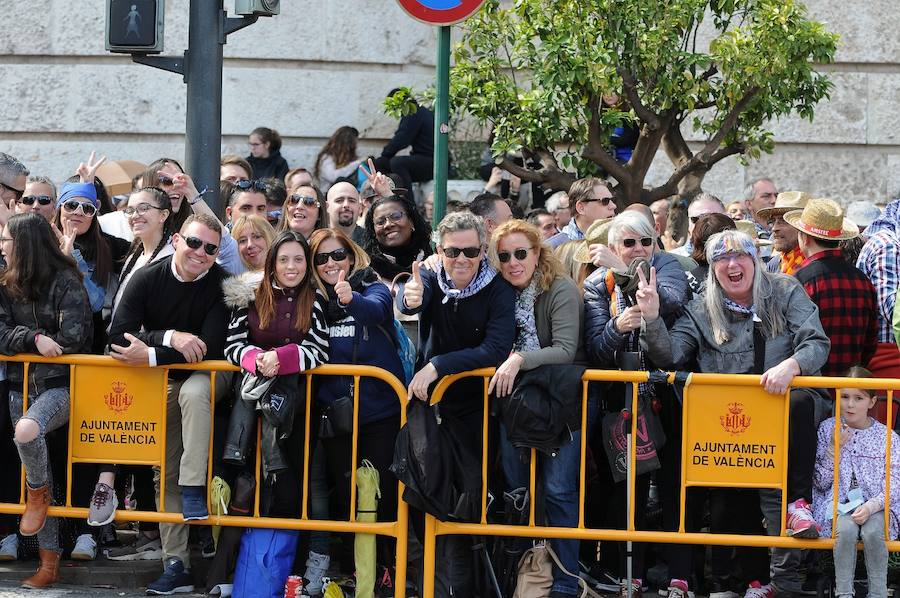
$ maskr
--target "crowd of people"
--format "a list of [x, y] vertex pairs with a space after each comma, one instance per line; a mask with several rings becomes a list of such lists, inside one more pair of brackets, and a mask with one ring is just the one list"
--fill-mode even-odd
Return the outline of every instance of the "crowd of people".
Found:
[[[780, 192], [770, 178], [754, 180], [743, 198], [727, 205], [711, 193], [624, 207], [604, 180], [587, 176], [524, 215], [519, 204], [488, 191], [453, 209], [431, 230], [424, 199], [412, 197], [410, 182], [425, 161], [396, 155], [393, 145], [375, 162], [356, 156], [356, 129], [341, 127], [320, 153], [313, 169], [287, 168], [276, 132], [260, 127], [249, 136], [250, 157], [223, 157], [219, 192], [225, 219], [217, 216], [177, 160], [162, 157], [137, 176], [116, 209], [97, 173], [104, 160], [90, 156], [60, 188], [7, 154], [0, 155], [0, 353], [106, 354], [126, 365], [157, 367], [225, 358], [241, 372], [217, 374], [214, 397], [209, 372], [170, 370], [166, 414], [165, 511], [181, 511], [185, 521], [208, 519], [207, 464], [211, 454], [216, 482], [247, 498], [244, 473], [253, 469], [258, 425], [261, 463], [259, 512], [264, 516], [298, 518], [306, 501], [311, 519], [348, 519], [351, 507], [350, 471], [367, 462], [380, 478], [376, 520], [395, 519], [402, 467], [393, 466], [402, 404], [390, 386], [378, 380], [333, 375], [310, 383], [301, 374], [326, 363], [375, 365], [407, 383], [409, 401], [427, 401], [440, 378], [480, 368], [497, 368], [488, 383], [491, 416], [484, 422], [483, 381], [463, 378], [446, 391], [437, 416], [458, 470], [477, 472], [486, 453], [490, 479], [446, 479], [461, 498], [447, 513], [412, 501], [411, 542], [423, 540], [422, 512], [465, 520], [473, 515], [464, 498], [488, 483], [492, 496], [521, 496], [529, 477], [528, 448], [538, 448], [537, 475], [536, 518], [547, 526], [576, 527], [582, 501], [588, 527], [625, 528], [627, 487], [615, 449], [607, 440], [631, 395], [621, 384], [591, 383], [582, 430], [581, 378], [585, 368], [758, 374], [765, 392], [790, 395], [786, 535], [804, 539], [835, 533], [836, 594], [851, 596], [857, 538], [864, 540], [870, 596], [886, 597], [885, 508], [889, 508], [887, 535], [896, 539], [900, 525], [900, 438], [893, 436], [890, 504], [885, 495], [887, 433], [883, 398], [866, 389], [865, 377], [900, 377], [900, 310], [894, 310], [900, 277], [900, 199], [881, 209], [867, 201], [847, 206], [802, 192]], [[144, 467], [81, 464], [73, 470], [72, 503], [90, 508], [70, 545], [47, 507], [62, 499], [70, 373], [64, 364], [7, 364], [3, 375], [8, 406], [1, 421], [26, 472], [26, 507], [20, 519], [4, 516], [0, 559], [18, 559], [26, 539], [36, 535], [40, 568], [24, 585], [39, 588], [56, 583], [61, 554], [92, 560], [101, 548], [113, 560], [162, 559], [165, 569], [147, 593], [167, 594], [193, 591], [189, 525], [143, 523], [134, 545], [106, 544], [118, 508], [156, 509], [160, 480]], [[646, 591], [653, 571], [667, 571], [652, 584], [670, 598], [686, 598], [701, 590], [716, 598], [768, 598], [802, 591], [817, 567], [800, 549], [713, 548], [707, 564], [691, 546], [583, 542], [549, 540], [554, 556], [551, 598], [581, 595], [584, 583], [615, 594]], [[680, 505], [682, 411], [674, 387], [651, 382], [638, 384], [639, 411], [649, 420], [658, 463], [636, 472], [637, 529], [677, 530], [683, 508], [689, 532], [781, 534], [781, 491], [693, 487]], [[328, 571], [355, 572], [353, 542], [317, 531], [302, 538], [292, 570], [307, 579], [306, 592], [317, 594]], [[437, 544], [436, 596], [481, 596], [471, 537], [440, 536]], [[796, 375], [859, 377], [859, 387], [830, 391], [791, 387]], [[376, 578], [389, 585], [395, 554], [391, 539], [378, 539]], [[17, 502], [17, 470], [5, 468], [0, 486], [6, 502]], [[586, 494], [578, 495], [582, 436], [590, 449]], [[551, 401], [552, 418], [523, 416], [539, 400]], [[219, 557], [205, 526], [197, 528], [203, 555]], [[303, 421], [307, 390], [313, 401], [309, 439]], [[417, 113], [406, 125], [406, 138], [428, 117]], [[502, 516], [508, 519], [524, 504], [510, 499]], [[354, 454], [351, 434], [354, 409], [360, 428]], [[273, 388], [292, 408], [271, 407]], [[410, 579], [421, 583], [421, 564], [411, 562]], [[227, 588], [228, 570], [208, 586]], [[833, 494], [845, 509], [832, 521]], [[835, 444], [842, 458], [835, 478]]]

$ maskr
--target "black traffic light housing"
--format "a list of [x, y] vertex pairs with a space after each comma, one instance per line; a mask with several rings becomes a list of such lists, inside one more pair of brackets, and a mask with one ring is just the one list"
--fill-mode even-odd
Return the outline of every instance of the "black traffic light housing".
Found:
[[164, 30], [164, 8], [165, 0], [107, 0], [106, 49], [111, 52], [156, 54], [163, 52]]

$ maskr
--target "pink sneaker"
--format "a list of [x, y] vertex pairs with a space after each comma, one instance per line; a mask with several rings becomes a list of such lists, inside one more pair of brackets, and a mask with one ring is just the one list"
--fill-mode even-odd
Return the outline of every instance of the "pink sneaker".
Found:
[[787, 535], [792, 537], [812, 539], [818, 538], [820, 529], [813, 517], [809, 504], [802, 498], [788, 505], [787, 510]]
[[749, 584], [749, 586], [743, 598], [774, 598], [775, 594], [774, 588], [769, 584], [761, 585], [759, 581], [754, 581]]

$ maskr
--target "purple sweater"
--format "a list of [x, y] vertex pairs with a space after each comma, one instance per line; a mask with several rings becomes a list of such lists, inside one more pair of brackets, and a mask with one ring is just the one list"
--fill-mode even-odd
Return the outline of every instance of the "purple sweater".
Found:
[[[871, 505], [874, 517], [884, 517], [885, 481], [886, 426], [872, 419], [872, 425], [864, 430], [855, 429], [849, 443], [841, 448], [838, 499], [839, 503], [846, 502], [851, 480], [854, 475], [865, 500]], [[822, 526], [822, 536], [831, 537], [833, 500], [834, 452], [832, 440], [836, 420], [832, 417], [822, 422], [819, 428], [814, 476], [813, 501], [812, 510], [817, 523]], [[891, 473], [890, 538], [896, 539], [900, 530], [900, 437], [892, 431], [891, 446]]]

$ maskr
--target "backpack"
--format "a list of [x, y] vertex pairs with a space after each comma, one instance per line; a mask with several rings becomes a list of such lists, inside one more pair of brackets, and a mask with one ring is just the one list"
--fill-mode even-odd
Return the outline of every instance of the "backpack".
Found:
[[411, 381], [415, 373], [415, 366], [417, 354], [416, 348], [400, 322], [395, 317], [393, 320], [393, 332], [380, 325], [377, 327], [384, 332], [392, 342], [396, 349], [402, 365], [404, 374], [404, 382], [407, 386]]

